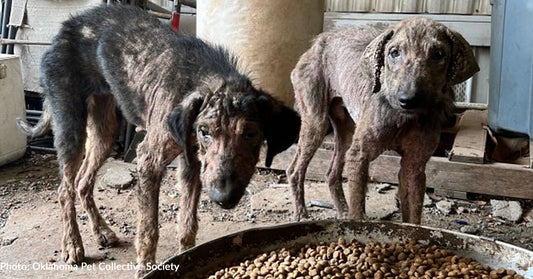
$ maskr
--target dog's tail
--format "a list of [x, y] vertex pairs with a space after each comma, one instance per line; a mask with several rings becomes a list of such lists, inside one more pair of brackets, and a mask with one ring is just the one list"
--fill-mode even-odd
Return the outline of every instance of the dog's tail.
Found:
[[45, 134], [50, 130], [51, 126], [52, 118], [50, 110], [49, 103], [45, 97], [43, 104], [43, 112], [41, 117], [38, 122], [35, 126], [31, 126], [28, 122], [19, 117], [16, 119], [16, 123], [19, 128], [22, 132], [28, 136], [32, 137], [32, 138], [41, 136]]

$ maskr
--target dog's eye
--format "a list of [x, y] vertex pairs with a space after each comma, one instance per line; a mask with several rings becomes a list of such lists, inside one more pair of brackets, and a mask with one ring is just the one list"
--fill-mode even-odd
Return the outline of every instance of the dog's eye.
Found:
[[210, 142], [211, 140], [211, 136], [207, 128], [202, 126], [202, 127], [199, 128], [199, 132], [198, 130], [200, 136], [204, 142]]
[[245, 131], [244, 136], [246, 140], [252, 140], [256, 138], [258, 134], [259, 133], [255, 130], [247, 130], [249, 131]]
[[434, 49], [436, 50], [432, 50], [430, 54], [431, 59], [438, 61], [443, 59], [445, 56], [445, 54], [443, 50], [441, 49]]
[[401, 56], [401, 53], [399, 49], [395, 48], [391, 48], [390, 53], [389, 51], [389, 55], [392, 59], [396, 59]]

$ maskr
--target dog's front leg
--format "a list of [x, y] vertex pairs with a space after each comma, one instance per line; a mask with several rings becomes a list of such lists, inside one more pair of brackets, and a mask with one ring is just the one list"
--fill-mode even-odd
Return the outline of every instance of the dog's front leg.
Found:
[[420, 224], [421, 220], [421, 215], [424, 196], [426, 185], [425, 167], [426, 163], [408, 154], [407, 154], [402, 157], [401, 166], [399, 173], [399, 193], [402, 215], [402, 220], [405, 222]]
[[139, 176], [139, 181], [137, 190], [138, 204], [139, 208], [138, 215], [137, 235], [136, 242], [138, 270], [136, 276], [139, 277], [145, 273], [148, 264], [155, 264], [155, 258], [158, 239], [159, 235], [158, 218], [158, 205], [160, 185], [165, 168], [177, 154], [177, 149], [172, 138], [166, 134], [157, 133], [163, 129], [148, 131], [144, 140], [139, 145], [137, 149], [138, 160], [137, 165]]
[[349, 210], [348, 215], [349, 219], [357, 220], [359, 221], [364, 219], [365, 213], [365, 199], [367, 190], [369, 162], [362, 150], [360, 140], [354, 137], [352, 144], [347, 152], [346, 161], [346, 165], [348, 173], [349, 201]]
[[180, 200], [179, 224], [177, 229], [178, 233], [179, 249], [183, 251], [194, 246], [198, 227], [197, 210], [201, 189], [201, 184], [199, 175], [200, 173], [200, 164], [198, 160], [194, 160], [187, 165], [183, 156], [179, 156], [179, 167], [178, 171], [179, 183], [181, 185]]
[[402, 154], [401, 167], [398, 175], [399, 179], [399, 196], [401, 205], [402, 219], [405, 222], [420, 224], [423, 205], [423, 201], [426, 187], [426, 181], [425, 168], [427, 162], [431, 157], [438, 144], [440, 135], [440, 130], [436, 129], [431, 133], [423, 133], [418, 129], [412, 129], [404, 138], [400, 152]]
[[149, 161], [147, 153], [140, 156], [138, 163], [139, 181], [137, 192], [139, 209], [138, 214], [137, 236], [136, 241], [138, 272], [137, 274], [139, 278], [145, 272], [144, 270], [148, 264], [155, 264], [155, 259], [158, 237], [159, 237], [158, 218], [158, 201], [160, 184], [162, 176], [162, 169], [153, 165]]

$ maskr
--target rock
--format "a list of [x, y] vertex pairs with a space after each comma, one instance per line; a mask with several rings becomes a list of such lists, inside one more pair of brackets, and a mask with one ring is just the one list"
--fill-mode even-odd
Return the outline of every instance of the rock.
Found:
[[12, 237], [10, 238], [3, 238], [0, 242], [0, 247], [3, 246], [8, 246], [14, 243], [18, 238], [19, 237]]
[[436, 207], [441, 213], [445, 215], [449, 215], [451, 213], [454, 203], [453, 201], [448, 200], [444, 199], [444, 200], [439, 201], [436, 203]]
[[458, 215], [459, 214], [468, 213], [468, 209], [464, 207], [460, 206], [459, 206], [456, 211]]
[[516, 222], [521, 218], [523, 211], [521, 206], [519, 202], [515, 201], [493, 200], [490, 201], [492, 208], [492, 215], [495, 217], [500, 217], [507, 220], [511, 221]]
[[126, 163], [115, 161], [111, 162], [105, 163], [104, 169], [106, 169], [105, 172], [101, 178], [101, 185], [106, 187], [110, 187], [116, 189], [126, 189], [133, 185], [134, 178], [132, 173], [135, 168], [136, 167]]
[[525, 213], [523, 218], [525, 222], [530, 223], [533, 225], [533, 208], [530, 208], [530, 209], [525, 212], [527, 213]]
[[475, 234], [479, 232], [479, 228], [477, 226], [471, 225], [464, 225], [466, 226], [462, 226], [460, 229], [461, 232], [471, 234]]
[[379, 194], [383, 194], [387, 191], [392, 189], [392, 186], [389, 184], [386, 183], [376, 184], [376, 189]]
[[432, 206], [433, 202], [432, 200], [426, 192], [424, 195], [424, 200], [423, 205], [424, 207], [428, 207]]

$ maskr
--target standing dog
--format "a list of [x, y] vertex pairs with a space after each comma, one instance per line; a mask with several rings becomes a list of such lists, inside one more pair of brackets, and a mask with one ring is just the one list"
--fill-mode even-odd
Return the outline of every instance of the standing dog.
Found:
[[146, 132], [146, 137], [137, 148], [139, 181], [137, 189], [139, 207], [136, 246], [138, 263], [143, 267], [154, 262], [158, 237], [158, 202], [160, 183], [167, 165], [181, 153], [178, 174], [181, 188], [180, 199], [179, 243], [182, 250], [194, 246], [197, 230], [197, 206], [202, 185], [206, 187], [210, 198], [225, 209], [236, 206], [254, 172], [262, 143], [267, 140], [267, 166], [272, 160], [273, 156], [289, 147], [297, 138], [300, 125], [299, 117], [295, 112], [252, 85], [248, 76], [237, 71], [237, 60], [221, 47], [215, 47], [195, 38], [176, 34], [157, 20], [138, 8], [112, 5], [95, 8], [66, 21], [42, 61], [42, 85], [46, 96], [44, 116], [34, 128], [19, 119], [20, 128], [31, 136], [42, 134], [52, 124], [62, 180], [58, 191], [63, 224], [62, 257], [68, 263], [78, 263], [83, 260], [84, 250], [76, 219], [75, 203], [76, 189], [82, 205], [89, 215], [92, 229], [100, 245], [107, 246], [117, 241], [117, 237], [100, 215], [93, 199], [93, 188], [97, 171], [109, 154], [117, 127], [116, 110], [117, 104], [127, 120]]
[[296, 220], [308, 215], [305, 207], [303, 190], [305, 175], [308, 165], [331, 125], [335, 135], [335, 145], [333, 158], [327, 174], [329, 189], [339, 216], [344, 217], [346, 210], [346, 201], [342, 188], [342, 172], [346, 156], [349, 189], [350, 193], [348, 218], [363, 220], [367, 187], [369, 163], [385, 150], [390, 149], [397, 151], [402, 157], [399, 175], [399, 193], [403, 222], [420, 223], [425, 184], [425, 165], [438, 145], [442, 122], [452, 114], [454, 106], [452, 86], [464, 81], [479, 70], [470, 46], [461, 35], [434, 21], [423, 18], [406, 19], [383, 33], [371, 28], [348, 28], [324, 33], [318, 36], [313, 45], [300, 59], [291, 76], [295, 91], [295, 97], [302, 121], [297, 153], [287, 172], [296, 202]]

